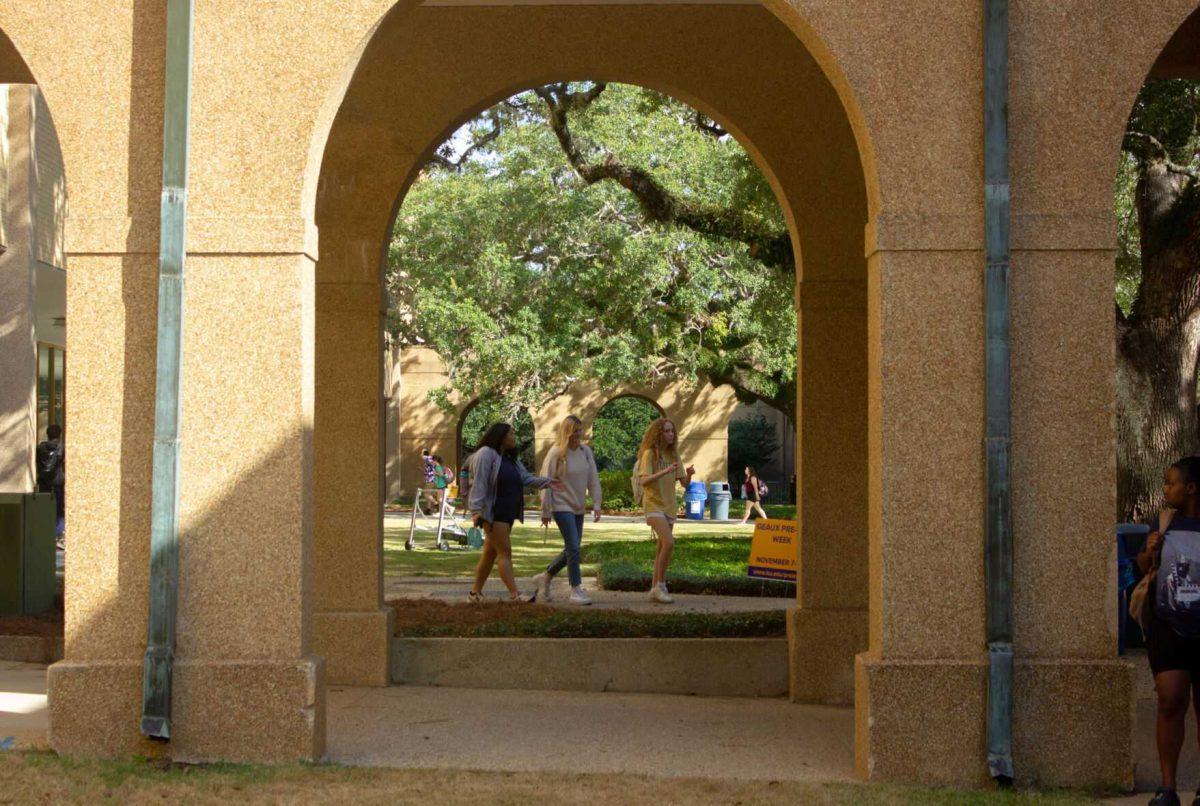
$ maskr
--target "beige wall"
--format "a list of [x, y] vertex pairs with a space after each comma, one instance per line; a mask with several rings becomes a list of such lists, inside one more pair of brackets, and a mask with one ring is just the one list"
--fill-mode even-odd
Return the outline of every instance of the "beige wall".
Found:
[[[864, 646], [853, 677], [859, 770], [866, 778], [966, 784], [983, 781], [984, 673], [981, 3], [778, 0], [759, 6], [549, 6], [424, 8], [382, 0], [336, 2], [197, 4], [189, 237], [189, 310], [186, 328], [178, 673], [173, 744], [152, 747], [136, 734], [146, 617], [162, 89], [163, 5], [142, 0], [0, 1], [0, 81], [38, 81], [54, 114], [73, 197], [66, 244], [71, 361], [72, 489], [66, 660], [50, 670], [51, 743], [63, 753], [167, 752], [181, 759], [317, 758], [323, 750], [323, 654], [339, 679], [386, 679], [387, 624], [379, 609], [379, 501], [384, 485], [380, 263], [394, 204], [426, 152], [463, 118], [509, 92], [547, 79], [594, 76], [652, 85], [717, 115], [768, 169], [793, 224], [799, 253], [802, 580], [793, 624], [793, 695], [818, 698], [845, 692], [848, 658]], [[1013, 337], [1013, 507], [1016, 563], [1017, 767], [1020, 780], [1082, 787], [1129, 782], [1129, 674], [1115, 658], [1113, 597], [1112, 182], [1124, 122], [1141, 82], [1196, 0], [1019, 0], [1012, 5]], [[1087, 570], [1065, 594], [1047, 552]]]
[[[615, 398], [633, 394], [651, 401], [679, 426], [680, 448], [684, 461], [696, 465], [696, 480], [715, 481], [724, 480], [727, 461], [727, 423], [738, 405], [729, 387], [715, 388], [703, 381], [696, 386], [678, 382], [638, 385], [630, 384], [604, 390], [594, 383], [573, 384], [566, 394], [555, 397], [529, 413], [533, 421], [538, 472], [549, 448], [555, 444], [558, 425], [570, 414], [580, 417], [589, 428], [604, 405]], [[422, 479], [421, 449], [427, 447], [453, 464], [459, 451], [459, 427], [472, 401], [454, 400], [456, 412], [446, 413], [428, 399], [428, 392], [450, 383], [444, 364], [429, 348], [411, 347], [400, 351], [395, 373], [401, 378], [401, 421], [398, 456], [387, 455], [389, 467], [397, 459], [401, 469], [400, 498], [409, 504]]]
[[0, 258], [0, 492], [29, 492], [35, 487], [34, 448], [43, 435], [37, 432], [37, 342], [65, 346], [65, 328], [54, 319], [65, 314], [65, 301], [60, 271], [65, 268], [63, 244], [66, 203], [65, 178], [57, 136], [44, 97], [36, 86], [28, 84], [0, 84], [0, 245], [4, 246]]

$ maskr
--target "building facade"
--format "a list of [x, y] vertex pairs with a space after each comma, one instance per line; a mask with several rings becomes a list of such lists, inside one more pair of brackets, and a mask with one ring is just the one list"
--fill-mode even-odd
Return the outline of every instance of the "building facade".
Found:
[[[150, 591], [150, 492], [164, 95], [165, 4], [128, 0], [59, 0], [0, 3], [0, 81], [38, 85], [54, 115], [73, 201], [65, 237], [71, 346], [69, 419], [71, 454], [66, 659], [49, 670], [51, 744], [64, 754], [166, 753], [180, 759], [317, 759], [324, 751], [327, 684], [387, 684], [391, 622], [381, 597], [385, 429], [381, 265], [395, 209], [426, 155], [465, 119], [515, 91], [554, 79], [603, 78], [658, 88], [709, 114], [743, 143], [773, 184], [791, 227], [797, 262], [800, 581], [790, 620], [792, 695], [797, 701], [854, 703], [857, 770], [868, 779], [970, 785], [986, 780], [987, 603], [986, 584], [983, 3], [796, 0], [720, 4], [520, 4], [375, 0], [195, 4], [180, 480], [181, 533], [170, 745], [152, 744], [138, 732]], [[1131, 783], [1132, 669], [1116, 655], [1112, 185], [1126, 119], [1143, 80], [1196, 69], [1196, 0], [1017, 0], [1010, 5], [1012, 497], [1014, 548], [1014, 762], [1019, 782], [1122, 787]], [[1049, 557], [1070, 558], [1069, 587]]]
[[65, 425], [66, 283], [65, 279], [64, 228], [67, 201], [61, 151], [45, 98], [36, 86], [25, 84], [0, 85], [0, 380], [0, 492], [25, 493], [35, 490], [34, 451], [50, 424]]

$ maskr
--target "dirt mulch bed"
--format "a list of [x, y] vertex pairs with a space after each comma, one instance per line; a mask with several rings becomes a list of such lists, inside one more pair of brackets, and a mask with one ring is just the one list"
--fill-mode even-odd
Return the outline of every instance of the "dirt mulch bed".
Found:
[[0, 636], [29, 636], [58, 638], [64, 635], [64, 625], [62, 613], [51, 613], [38, 616], [16, 616], [0, 617]]
[[785, 610], [735, 613], [689, 613], [683, 612], [647, 613], [624, 610], [564, 610], [531, 604], [490, 601], [478, 604], [452, 604], [433, 599], [399, 599], [388, 602], [396, 614], [395, 635], [405, 637], [520, 637], [543, 638], [633, 638], [638, 637], [683, 638], [782, 637], [786, 634]]

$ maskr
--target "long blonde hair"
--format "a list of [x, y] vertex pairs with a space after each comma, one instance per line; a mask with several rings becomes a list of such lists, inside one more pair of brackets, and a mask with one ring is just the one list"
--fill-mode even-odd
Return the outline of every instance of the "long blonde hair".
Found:
[[570, 440], [577, 427], [582, 427], [582, 420], [574, 415], [568, 415], [560, 424], [558, 431], [558, 444], [559, 452], [554, 473], [560, 478], [565, 474]]
[[[639, 447], [638, 454], [639, 460], [646, 451], [652, 451], [656, 466], [665, 456], [675, 462], [679, 462], [678, 445], [679, 438], [677, 427], [673, 421], [664, 417], [660, 417], [651, 422], [647, 428]], [[669, 422], [675, 430], [675, 443], [668, 447], [665, 443], [663, 436], [663, 428]]]

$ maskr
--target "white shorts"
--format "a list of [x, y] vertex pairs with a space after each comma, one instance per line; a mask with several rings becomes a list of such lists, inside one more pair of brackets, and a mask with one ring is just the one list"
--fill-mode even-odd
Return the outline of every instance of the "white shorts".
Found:
[[649, 523], [651, 518], [661, 519], [666, 521], [667, 524], [672, 526], [676, 523], [677, 517], [661, 511], [649, 511], [645, 513], [646, 522]]

